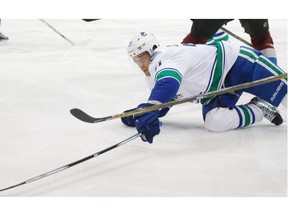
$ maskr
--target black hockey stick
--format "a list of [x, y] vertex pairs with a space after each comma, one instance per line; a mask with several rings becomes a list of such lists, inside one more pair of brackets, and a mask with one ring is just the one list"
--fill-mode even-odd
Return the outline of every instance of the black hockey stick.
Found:
[[57, 173], [61, 171], [65, 170], [83, 162], [96, 157], [104, 153], [116, 148], [129, 142], [137, 138], [142, 135], [139, 133], [136, 134], [114, 145], [102, 150], [98, 152], [81, 159], [63, 166], [58, 168], [42, 174], [17, 184], [11, 186], [6, 188], [0, 189], [0, 192], [14, 188], [22, 185], [27, 184], [32, 182], [46, 177]]
[[282, 79], [287, 79], [287, 74], [280, 74], [282, 75], [273, 76], [265, 78], [255, 81], [245, 83], [234, 86], [229, 87], [215, 91], [197, 95], [196, 96], [188, 97], [156, 105], [143, 109], [139, 109], [128, 112], [124, 112], [119, 114], [103, 117], [97, 118], [89, 115], [80, 109], [76, 108], [70, 110], [70, 112], [73, 116], [82, 121], [89, 123], [97, 123], [105, 121], [129, 116], [141, 113], [149, 112], [155, 110], [167, 107], [171, 107], [175, 105], [182, 104], [187, 102], [191, 102], [205, 98], [213, 97], [219, 95], [229, 93], [236, 91], [245, 89], [259, 85], [275, 81]]

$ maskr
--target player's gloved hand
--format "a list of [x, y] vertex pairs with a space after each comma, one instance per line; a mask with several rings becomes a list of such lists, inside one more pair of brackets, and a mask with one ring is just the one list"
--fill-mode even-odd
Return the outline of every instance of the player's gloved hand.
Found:
[[[131, 116], [121, 118], [122, 123], [126, 125], [127, 126], [131, 127], [135, 127], [136, 126], [134, 117], [133, 115]], [[166, 108], [162, 108], [159, 112], [159, 118], [163, 117], [167, 114], [170, 109], [170, 107], [164, 107]], [[124, 111], [124, 113], [127, 112], [133, 111], [139, 108], [138, 106], [137, 108], [135, 108]]]
[[[132, 114], [131, 116], [129, 116], [121, 118], [122, 123], [130, 127], [134, 127], [136, 126], [135, 122], [134, 117]], [[137, 109], [138, 108], [135, 108], [131, 109], [124, 111], [124, 113], [127, 112], [129, 112]]]
[[170, 108], [171, 107], [164, 107], [166, 108], [162, 108], [159, 112], [159, 118], [163, 117], [169, 112]]
[[[141, 138], [144, 142], [153, 143], [153, 138], [160, 133], [160, 122], [158, 118], [159, 116], [159, 110], [155, 110], [145, 113], [137, 114], [134, 116], [135, 124], [136, 122], [136, 127], [138, 132], [141, 133]], [[138, 108], [144, 108], [148, 107], [153, 106], [153, 104], [145, 103], [138, 105]]]

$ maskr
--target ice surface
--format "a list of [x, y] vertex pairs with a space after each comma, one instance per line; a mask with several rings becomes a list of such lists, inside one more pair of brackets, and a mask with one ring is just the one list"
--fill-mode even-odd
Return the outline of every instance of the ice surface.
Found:
[[[1, 31], [10, 38], [9, 43], [0, 45], [0, 162], [0, 188], [8, 187], [100, 151], [135, 134], [135, 129], [126, 127], [116, 120], [94, 124], [87, 124], [76, 119], [68, 112], [72, 108], [80, 108], [94, 116], [104, 116], [120, 113], [145, 101], [149, 93], [146, 88], [142, 74], [132, 63], [126, 53], [126, 45], [133, 34], [143, 30], [153, 32], [163, 44], [178, 44], [190, 30], [191, 24], [190, 20], [103, 20], [87, 23], [80, 20], [45, 20], [77, 45], [74, 47], [40, 21], [29, 20], [2, 20]], [[185, 104], [174, 107], [164, 119], [161, 134], [156, 137], [152, 146], [138, 139], [72, 168], [40, 180], [1, 193], [0, 196], [83, 197], [212, 197], [234, 196], [238, 197], [257, 196], [264, 197], [287, 196], [287, 124], [276, 127], [266, 120], [249, 128], [222, 133], [212, 133], [203, 128], [200, 105]], [[278, 57], [278, 63], [285, 71], [287, 67], [287, 20], [270, 20], [270, 27]], [[238, 21], [234, 20], [225, 27], [247, 40], [249, 36], [245, 34]], [[250, 100], [250, 94], [240, 100], [246, 102]]]

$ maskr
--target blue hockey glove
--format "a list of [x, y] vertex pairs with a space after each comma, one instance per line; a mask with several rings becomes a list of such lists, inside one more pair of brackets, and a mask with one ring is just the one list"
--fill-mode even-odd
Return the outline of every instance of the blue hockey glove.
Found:
[[164, 107], [166, 108], [162, 108], [159, 112], [159, 118], [163, 117], [169, 112], [170, 108], [171, 107]]
[[[122, 123], [126, 125], [127, 126], [131, 127], [135, 127], [136, 126], [134, 117], [133, 115], [131, 116], [121, 118]], [[163, 117], [167, 114], [170, 109], [170, 107], [165, 107], [167, 108], [162, 108], [159, 112], [159, 118]], [[124, 113], [127, 112], [133, 111], [139, 108], [138, 106], [137, 108], [135, 108], [124, 111]]]
[[[136, 126], [133, 114], [132, 116], [129, 116], [121, 118], [122, 123], [130, 127], [134, 127]], [[127, 112], [129, 112], [137, 109], [138, 108], [135, 108], [131, 109], [124, 111], [124, 113]]]
[[[156, 110], [145, 113], [137, 114], [134, 117], [134, 118], [136, 125], [137, 131], [142, 134], [141, 137], [141, 138], [144, 142], [153, 143], [153, 137], [159, 134], [160, 132], [160, 122], [158, 118], [159, 116], [159, 110]], [[138, 105], [138, 108], [144, 108], [148, 107], [153, 106], [153, 104], [145, 103]]]

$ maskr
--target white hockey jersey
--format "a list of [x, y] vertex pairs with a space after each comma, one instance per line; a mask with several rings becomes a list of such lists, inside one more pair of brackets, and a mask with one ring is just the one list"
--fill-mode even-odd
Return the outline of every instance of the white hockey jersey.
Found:
[[220, 88], [229, 70], [230, 70], [237, 58], [240, 50], [239, 44], [228, 42], [222, 42], [218, 44], [218, 52], [216, 46], [208, 45], [193, 45], [195, 44], [164, 46], [160, 46], [153, 52], [149, 68], [151, 76], [146, 78], [146, 81], [151, 91], [155, 87], [156, 82], [166, 77], [171, 77], [177, 80], [180, 85], [177, 94], [184, 97], [188, 97], [196, 95]]

